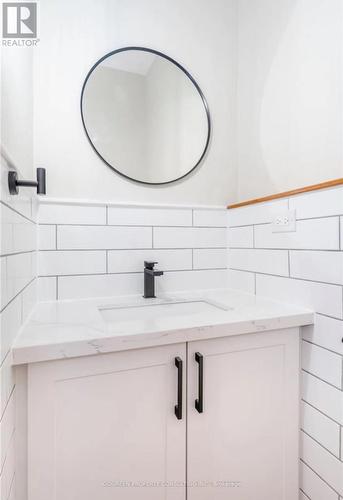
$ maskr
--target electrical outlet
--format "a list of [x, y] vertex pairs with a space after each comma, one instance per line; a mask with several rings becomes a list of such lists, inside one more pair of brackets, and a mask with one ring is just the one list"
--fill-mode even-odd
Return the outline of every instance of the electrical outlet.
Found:
[[290, 210], [282, 213], [276, 216], [273, 220], [272, 227], [272, 232], [274, 233], [285, 232], [292, 232], [296, 231], [296, 211], [294, 210]]

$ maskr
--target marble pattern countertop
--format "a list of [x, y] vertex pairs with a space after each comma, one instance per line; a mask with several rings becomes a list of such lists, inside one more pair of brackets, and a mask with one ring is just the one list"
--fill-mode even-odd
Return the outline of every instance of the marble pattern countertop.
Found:
[[[38, 304], [27, 322], [22, 328], [12, 348], [12, 360], [14, 365], [100, 354], [131, 349], [214, 338], [219, 337], [296, 327], [312, 324], [314, 320], [314, 314], [306, 309], [278, 302], [233, 290], [212, 290], [210, 291], [169, 294], [156, 299], [144, 299], [138, 296], [115, 297], [111, 298], [46, 302]], [[141, 319], [135, 316], [137, 306], [183, 301], [206, 301], [221, 307], [198, 307], [198, 311], [192, 314], [179, 313], [171, 307], [167, 315], [147, 315]], [[127, 307], [127, 319], [122, 309], [120, 315], [125, 317], [112, 323], [106, 322], [100, 310], [112, 308]]]

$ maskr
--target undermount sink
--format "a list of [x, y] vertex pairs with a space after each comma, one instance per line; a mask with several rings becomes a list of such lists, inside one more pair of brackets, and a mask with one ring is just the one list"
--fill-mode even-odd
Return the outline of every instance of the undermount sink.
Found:
[[104, 320], [109, 323], [137, 320], [157, 319], [157, 318], [174, 316], [200, 314], [221, 310], [222, 311], [228, 309], [224, 307], [206, 300], [195, 300], [191, 301], [180, 301], [156, 303], [138, 304], [118, 306], [110, 306], [100, 307], [99, 310]]

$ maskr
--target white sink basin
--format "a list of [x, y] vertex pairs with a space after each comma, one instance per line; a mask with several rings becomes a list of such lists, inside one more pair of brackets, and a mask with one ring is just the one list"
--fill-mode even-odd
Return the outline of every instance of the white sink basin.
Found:
[[227, 309], [214, 303], [209, 302], [205, 300], [195, 300], [193, 301], [181, 301], [177, 302], [137, 304], [124, 306], [112, 306], [100, 307], [99, 310], [104, 320], [108, 323], [143, 320], [147, 320], [170, 317], [201, 314], [217, 310], [225, 310]]

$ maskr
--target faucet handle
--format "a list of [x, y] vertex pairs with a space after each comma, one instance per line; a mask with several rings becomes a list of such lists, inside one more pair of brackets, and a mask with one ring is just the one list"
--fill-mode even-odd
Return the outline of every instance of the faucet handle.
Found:
[[146, 269], [153, 270], [155, 265], [159, 263], [158, 262], [148, 261], [144, 261], [144, 266]]

